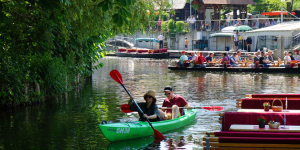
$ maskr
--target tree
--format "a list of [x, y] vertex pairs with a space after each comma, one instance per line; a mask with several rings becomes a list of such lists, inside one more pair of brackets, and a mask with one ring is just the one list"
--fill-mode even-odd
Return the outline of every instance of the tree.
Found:
[[2, 104], [15, 105], [22, 103], [30, 103], [38, 101], [72, 89], [74, 83], [78, 82], [80, 76], [84, 77], [89, 75], [93, 72], [92, 69], [96, 69], [103, 66], [103, 63], [92, 67], [92, 63], [96, 63], [99, 59], [104, 57], [106, 52], [104, 50], [107, 39], [121, 33], [126, 34], [130, 34], [140, 29], [145, 30], [154, 13], [153, 4], [157, 2], [153, 0], [146, 1], [142, 0], [0, 0], [0, 43], [1, 47], [0, 56], [0, 87], [1, 89], [0, 96]]

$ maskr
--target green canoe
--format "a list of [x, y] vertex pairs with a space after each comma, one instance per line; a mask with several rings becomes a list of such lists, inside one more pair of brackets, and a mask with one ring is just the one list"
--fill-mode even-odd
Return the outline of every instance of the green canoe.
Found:
[[[114, 142], [112, 141], [124, 140], [141, 137], [146, 136], [154, 135], [153, 129], [149, 126], [148, 122], [136, 121], [134, 122], [124, 122], [120, 123], [104, 124], [99, 124], [100, 129], [104, 135], [109, 141]], [[185, 111], [185, 115], [175, 119], [156, 122], [152, 122], [153, 127], [160, 132], [164, 132], [172, 130], [183, 126], [191, 122], [195, 119], [197, 112], [196, 108], [192, 110], [189, 110]]]

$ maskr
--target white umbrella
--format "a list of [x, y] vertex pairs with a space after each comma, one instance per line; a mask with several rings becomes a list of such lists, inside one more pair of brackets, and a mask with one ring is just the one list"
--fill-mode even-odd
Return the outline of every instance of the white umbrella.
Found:
[[235, 32], [233, 30], [237, 27], [235, 26], [229, 26], [224, 28], [220, 31], [223, 32]]

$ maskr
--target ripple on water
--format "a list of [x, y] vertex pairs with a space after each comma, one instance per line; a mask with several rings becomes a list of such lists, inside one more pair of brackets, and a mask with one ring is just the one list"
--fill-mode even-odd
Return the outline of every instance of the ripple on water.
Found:
[[216, 131], [221, 128], [218, 122], [219, 116], [219, 112], [199, 109], [195, 121], [185, 126], [163, 134], [167, 139], [157, 144], [153, 142], [153, 137], [146, 137], [124, 141], [110, 143], [101, 132], [97, 124], [104, 120], [110, 122], [122, 122], [139, 120], [137, 113], [125, 114], [119, 110], [120, 105], [128, 103], [129, 97], [122, 87], [112, 79], [109, 74], [111, 70], [116, 69], [121, 73], [124, 84], [133, 97], [138, 101], [143, 101], [143, 95], [149, 90], [153, 90], [156, 92], [157, 104], [161, 104], [165, 98], [163, 91], [164, 87], [168, 85], [172, 86], [175, 94], [183, 96], [192, 106], [224, 106], [221, 112], [230, 111], [236, 111], [235, 104], [236, 99], [245, 98], [245, 94], [260, 93], [297, 93], [300, 89], [299, 74], [236, 73], [216, 72], [176, 71], [168, 70], [167, 67], [173, 60], [165, 59], [160, 60], [152, 59], [139, 59], [112, 57], [107, 57], [101, 61], [104, 65], [104, 67], [94, 71], [92, 77], [85, 82], [81, 87], [70, 92], [65, 96], [60, 96], [44, 104], [26, 107], [19, 107], [14, 109], [4, 110], [0, 110], [0, 148], [11, 149], [48, 149], [100, 149], [119, 148], [156, 149], [182, 148], [185, 149], [201, 149], [202, 138], [207, 131]]

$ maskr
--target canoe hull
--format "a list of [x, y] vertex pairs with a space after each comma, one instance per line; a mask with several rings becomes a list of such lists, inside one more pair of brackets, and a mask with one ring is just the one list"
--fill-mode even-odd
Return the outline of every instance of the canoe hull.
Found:
[[[149, 136], [154, 135], [153, 129], [152, 129], [148, 123], [149, 122], [136, 121], [134, 122], [124, 122], [120, 123], [104, 124], [99, 124], [99, 126], [102, 132], [107, 139], [112, 142], [114, 141], [131, 139], [145, 136]], [[176, 129], [177, 128], [181, 127], [191, 122], [195, 119], [198, 110], [194, 109], [192, 110], [186, 111], [184, 116], [182, 116], [173, 120], [168, 120], [156, 122], [152, 122], [153, 127], [160, 132], [164, 132]]]
[[209, 67], [203, 68], [185, 67], [181, 67], [169, 66], [168, 69], [175, 70], [181, 70], [198, 71], [218, 71], [235, 72], [268, 72], [285, 73], [300, 73], [300, 68], [292, 68], [278, 67], [260, 68], [241, 67], [223, 68], [225, 67]]
[[169, 52], [163, 53], [155, 53], [151, 54], [143, 53], [140, 54], [136, 53], [124, 53], [116, 52], [115, 54], [119, 57], [127, 57], [142, 58], [167, 58], [170, 54]]

